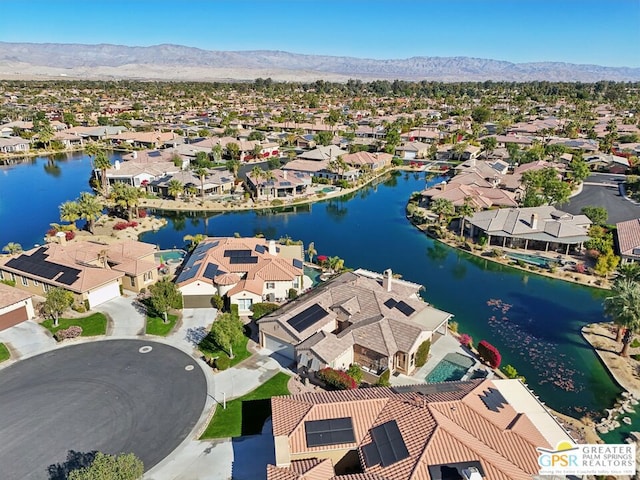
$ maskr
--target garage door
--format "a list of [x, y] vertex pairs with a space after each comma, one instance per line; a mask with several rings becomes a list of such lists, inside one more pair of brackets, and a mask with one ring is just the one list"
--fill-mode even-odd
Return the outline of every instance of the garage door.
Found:
[[4, 330], [24, 321], [28, 320], [28, 315], [26, 307], [22, 305], [22, 307], [7, 313], [0, 315], [0, 331]]
[[292, 360], [296, 359], [295, 358], [295, 353], [294, 346], [274, 337], [264, 334], [265, 347], [273, 352], [277, 353], [286, 357]]
[[183, 295], [183, 308], [212, 308], [212, 295]]
[[99, 288], [92, 291], [88, 294], [88, 298], [90, 307], [91, 308], [118, 297], [120, 296], [119, 284], [115, 282]]

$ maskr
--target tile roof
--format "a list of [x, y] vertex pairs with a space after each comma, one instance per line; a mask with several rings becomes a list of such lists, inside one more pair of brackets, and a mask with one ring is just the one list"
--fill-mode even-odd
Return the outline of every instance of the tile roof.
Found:
[[616, 224], [620, 254], [632, 256], [631, 255], [640, 257], [640, 218], [621, 222]]
[[1, 283], [0, 284], [0, 309], [11, 306], [33, 297], [33, 294], [26, 292], [14, 287]]

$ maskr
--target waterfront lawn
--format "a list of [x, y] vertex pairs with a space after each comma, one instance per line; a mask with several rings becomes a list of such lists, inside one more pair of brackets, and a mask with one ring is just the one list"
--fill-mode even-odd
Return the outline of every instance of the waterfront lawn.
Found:
[[10, 357], [10, 353], [7, 347], [2, 343], [0, 343], [0, 363], [5, 361], [9, 359]]
[[218, 404], [214, 415], [200, 439], [206, 439], [236, 437], [247, 435], [253, 435], [261, 433], [264, 423], [271, 414], [270, 397], [290, 394], [287, 386], [290, 376], [280, 372], [250, 393], [226, 403], [226, 409], [222, 409], [222, 404]]
[[[234, 358], [230, 359], [230, 366], [232, 367], [253, 355], [247, 348], [249, 338], [245, 335], [237, 344], [233, 345]], [[228, 355], [228, 353], [218, 348], [214, 342], [210, 333], [200, 342], [199, 347], [200, 351], [208, 358], [215, 358], [224, 355]]]
[[57, 331], [68, 328], [71, 326], [79, 326], [83, 329], [81, 336], [87, 337], [92, 336], [106, 335], [107, 319], [103, 313], [97, 312], [86, 317], [78, 318], [59, 318], [59, 324], [56, 328], [53, 324], [53, 319], [46, 319], [41, 325], [55, 335]]
[[167, 317], [167, 323], [164, 323], [163, 315], [157, 316], [147, 315], [146, 324], [146, 334], [150, 335], [163, 336], [167, 336], [174, 328], [178, 318], [178, 315], [168, 314]]

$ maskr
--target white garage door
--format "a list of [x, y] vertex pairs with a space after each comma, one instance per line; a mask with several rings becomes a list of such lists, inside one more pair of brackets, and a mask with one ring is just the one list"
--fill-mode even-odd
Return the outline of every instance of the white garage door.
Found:
[[265, 343], [265, 347], [273, 352], [277, 353], [286, 357], [292, 360], [295, 358], [295, 353], [294, 346], [274, 337], [264, 334]]
[[110, 300], [116, 298], [120, 296], [119, 284], [115, 282], [104, 286], [91, 291], [88, 295], [89, 304], [91, 308]]

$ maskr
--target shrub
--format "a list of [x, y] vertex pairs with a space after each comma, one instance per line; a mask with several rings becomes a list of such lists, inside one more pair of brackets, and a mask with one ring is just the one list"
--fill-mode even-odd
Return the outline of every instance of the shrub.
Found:
[[230, 307], [230, 312], [232, 316], [234, 319], [238, 319], [240, 318], [239, 313], [239, 308], [237, 304], [231, 304]]
[[253, 313], [252, 318], [255, 320], [257, 320], [280, 308], [278, 304], [266, 302], [252, 304], [251, 309]]
[[281, 200], [279, 199], [275, 199], [271, 201], [271, 205], [274, 206], [280, 206], [284, 204], [285, 203]]
[[497, 348], [492, 345], [485, 340], [482, 340], [478, 345], [478, 352], [480, 357], [490, 365], [494, 369], [499, 367], [501, 362], [501, 356]]
[[138, 223], [134, 221], [127, 222], [123, 221], [115, 224], [113, 227], [114, 230], [120, 231], [130, 227], [137, 227]]
[[82, 304], [73, 304], [71, 308], [75, 311], [79, 313], [85, 313], [86, 311], [86, 309], [84, 305]]
[[65, 231], [65, 239], [68, 241], [70, 241], [74, 239], [75, 237], [75, 232], [71, 230], [67, 230], [69, 231]]
[[297, 298], [298, 297], [298, 293], [296, 289], [294, 288], [290, 288], [288, 292], [288, 299], [292, 300]]
[[636, 348], [640, 347], [640, 340], [636, 338], [635, 337], [631, 343], [630, 342], [630, 347], [632, 348]]
[[470, 348], [473, 342], [472, 337], [466, 333], [462, 333], [459, 338], [459, 342], [464, 346], [468, 348]]
[[452, 332], [457, 333], [458, 331], [458, 322], [452, 321], [453, 322], [449, 322], [449, 328]]
[[224, 307], [224, 301], [223, 299], [220, 295], [216, 294], [212, 296], [211, 301], [212, 306], [219, 311], [221, 311]]
[[139, 218], [146, 218], [148, 214], [146, 209], [138, 209], [138, 210], [137, 214]]
[[388, 369], [381, 374], [377, 383], [375, 384], [378, 386], [382, 386], [386, 387], [390, 386], [390, 370]]
[[347, 374], [359, 385], [362, 381], [363, 377], [363, 373], [361, 367], [357, 364], [351, 364], [347, 370]]
[[501, 369], [503, 373], [507, 376], [507, 378], [513, 379], [518, 377], [518, 373], [516, 369], [512, 365], [508, 364]]
[[62, 329], [57, 331], [54, 336], [58, 342], [68, 339], [75, 338], [81, 336], [83, 329], [79, 326], [71, 326], [66, 329]]
[[317, 376], [329, 386], [339, 390], [356, 389], [357, 385], [356, 381], [344, 371], [337, 370], [327, 367], [317, 372]]
[[13, 287], [17, 286], [16, 285], [16, 281], [15, 280], [3, 279], [5, 280], [0, 280], [0, 283]]
[[631, 355], [631, 358], [637, 361], [640, 361], [640, 354], [635, 354]]
[[231, 363], [230, 359], [226, 354], [222, 354], [217, 358], [215, 360], [215, 365], [218, 370], [223, 371], [229, 368]]
[[415, 363], [418, 368], [422, 367], [426, 363], [429, 353], [431, 344], [430, 340], [427, 340], [421, 344], [418, 348], [416, 354]]

